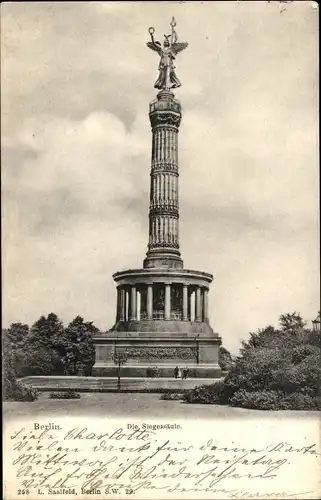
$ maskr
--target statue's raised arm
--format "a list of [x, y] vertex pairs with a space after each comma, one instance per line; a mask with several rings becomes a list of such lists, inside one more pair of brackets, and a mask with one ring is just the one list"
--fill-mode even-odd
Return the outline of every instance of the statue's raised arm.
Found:
[[156, 51], [160, 56], [162, 52], [162, 50], [161, 43], [157, 41], [155, 43], [154, 37], [153, 35], [155, 30], [153, 29], [155, 28], [151, 27], [150, 26], [149, 31], [151, 37], [151, 41], [146, 43], [147, 47], [148, 47], [154, 51]]
[[151, 37], [151, 41], [146, 43], [147, 47], [156, 52], [157, 52], [160, 57], [159, 70], [159, 76], [154, 86], [155, 88], [167, 90], [181, 86], [181, 84], [175, 72], [174, 60], [176, 55], [188, 46], [188, 42], [177, 42], [177, 34], [175, 30], [176, 23], [173, 17], [171, 24], [172, 30], [171, 35], [164, 35], [164, 41], [162, 46], [159, 41], [155, 41], [154, 36], [154, 28], [149, 28], [149, 32]]

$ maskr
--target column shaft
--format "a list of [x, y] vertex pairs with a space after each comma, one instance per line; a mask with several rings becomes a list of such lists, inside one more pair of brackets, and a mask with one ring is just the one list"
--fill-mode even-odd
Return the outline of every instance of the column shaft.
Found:
[[125, 291], [125, 321], [127, 321], [129, 320], [130, 312], [130, 298], [129, 291], [127, 288]]
[[116, 321], [117, 323], [120, 319], [120, 290], [117, 286], [117, 297], [116, 314]]
[[200, 287], [198, 287], [196, 288], [195, 305], [195, 321], [202, 321], [201, 306], [201, 291]]
[[188, 320], [191, 321], [192, 321], [192, 289], [193, 288], [189, 287], [188, 294]]
[[153, 289], [152, 285], [148, 285], [147, 288], [147, 318], [149, 319], [153, 319]]
[[139, 288], [136, 288], [136, 306], [136, 320], [139, 321], [140, 321], [140, 304], [141, 300], [140, 296], [140, 292]]
[[166, 284], [165, 287], [165, 320], [170, 320], [171, 316], [171, 286], [170, 284]]
[[187, 285], [183, 285], [183, 321], [188, 321], [188, 287]]
[[122, 288], [120, 290], [120, 321], [125, 321], [125, 290], [126, 289]]
[[177, 160], [178, 134], [181, 118], [181, 107], [179, 101], [171, 94], [159, 92], [156, 99], [150, 105], [150, 114], [149, 114], [153, 137], [151, 167], [151, 184], [149, 220], [149, 239], [147, 256], [144, 262], [144, 267], [162, 267], [166, 266], [182, 268], [182, 261], [180, 257], [178, 227], [176, 220], [179, 214], [176, 200], [178, 196], [178, 164]]
[[204, 322], [208, 322], [209, 321], [208, 314], [208, 289], [204, 289], [203, 296], [203, 320]]
[[130, 320], [135, 320], [137, 319], [137, 315], [136, 298], [136, 287], [132, 286], [131, 289], [131, 298], [130, 305], [131, 303], [130, 314]]

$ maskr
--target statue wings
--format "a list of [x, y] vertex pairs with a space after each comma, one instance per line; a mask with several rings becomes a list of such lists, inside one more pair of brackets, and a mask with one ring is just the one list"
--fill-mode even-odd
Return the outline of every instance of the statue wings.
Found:
[[[187, 48], [188, 44], [187, 42], [176, 42], [172, 44], [171, 45], [171, 49], [173, 54], [176, 55], [180, 52]], [[152, 50], [156, 52], [160, 55], [162, 54], [162, 48], [159, 42], [147, 42], [146, 45]]]
[[180, 52], [187, 48], [188, 44], [187, 42], [175, 42], [175, 43], [171, 45], [171, 49], [174, 54], [175, 55], [176, 55]]
[[146, 43], [147, 47], [148, 47], [159, 54], [160, 56], [162, 52], [162, 50], [161, 46], [157, 44], [154, 42], [148, 42]]

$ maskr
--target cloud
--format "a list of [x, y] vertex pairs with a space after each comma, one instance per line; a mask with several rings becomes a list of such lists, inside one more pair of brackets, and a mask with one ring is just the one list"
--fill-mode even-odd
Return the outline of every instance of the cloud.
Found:
[[[138, 122], [129, 133], [119, 118], [104, 112], [94, 112], [85, 119], [77, 122], [46, 116], [28, 119], [17, 138], [20, 148], [15, 159], [20, 158], [20, 167], [18, 171], [7, 164], [5, 172], [4, 235], [5, 246], [12, 251], [5, 256], [4, 290], [5, 294], [5, 308], [10, 311], [25, 310], [28, 320], [56, 307], [64, 318], [72, 319], [74, 308], [71, 303], [89, 316], [104, 317], [107, 311], [112, 319], [114, 306], [114, 293], [109, 266], [114, 267], [113, 272], [143, 255], [145, 239], [142, 217], [147, 213], [147, 197], [141, 205], [142, 194], [147, 194], [148, 168], [145, 173], [140, 168], [146, 154], [147, 142], [139, 131]], [[126, 200], [136, 201], [135, 212]], [[29, 152], [21, 162], [21, 149]], [[130, 239], [125, 235], [130, 232]]]

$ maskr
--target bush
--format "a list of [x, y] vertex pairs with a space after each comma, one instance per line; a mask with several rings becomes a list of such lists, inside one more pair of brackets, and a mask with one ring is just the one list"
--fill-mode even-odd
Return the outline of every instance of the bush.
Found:
[[33, 387], [20, 381], [17, 381], [14, 396], [14, 400], [16, 401], [20, 401], [31, 402], [37, 399], [38, 399], [38, 391]]
[[3, 399], [9, 401], [33, 401], [38, 398], [38, 393], [33, 387], [23, 383], [19, 381], [17, 381], [14, 366], [14, 355], [8, 338], [5, 338], [3, 342]]
[[207, 385], [198, 386], [193, 389], [187, 391], [183, 394], [183, 398], [185, 402], [190, 403], [213, 404], [221, 404], [223, 398], [224, 382], [220, 380], [213, 384]]
[[67, 390], [55, 392], [50, 393], [49, 396], [50, 399], [80, 399], [80, 394], [78, 393], [73, 389], [67, 389]]
[[146, 371], [146, 374], [148, 378], [158, 378], [160, 374], [160, 371], [158, 367], [148, 367]]
[[308, 395], [297, 392], [286, 394], [281, 391], [265, 390], [257, 392], [251, 392], [240, 390], [231, 398], [230, 403], [233, 406], [251, 409], [270, 410], [321, 410], [321, 397], [316, 398]]
[[292, 363], [294, 364], [298, 364], [303, 361], [307, 357], [315, 354], [319, 356], [320, 354], [320, 348], [319, 350], [316, 346], [309, 344], [305, 344], [297, 346], [293, 349], [292, 359]]
[[4, 339], [3, 348], [3, 365], [2, 369], [3, 373], [3, 396], [4, 400], [12, 400], [15, 389], [16, 383], [17, 383], [13, 363], [13, 356], [11, 347], [9, 343]]
[[233, 359], [230, 353], [227, 349], [222, 346], [219, 349], [219, 364], [222, 370], [223, 371], [227, 372], [232, 368], [233, 364]]
[[184, 394], [183, 393], [171, 392], [168, 391], [162, 394], [160, 399], [163, 400], [169, 400], [173, 401], [177, 400], [181, 400], [184, 398]]
[[234, 361], [229, 372], [223, 381], [213, 385], [197, 387], [184, 395], [184, 401], [191, 403], [216, 404], [228, 404], [245, 408], [268, 410], [289, 409], [312, 410], [320, 408], [321, 356], [319, 337], [304, 327], [304, 322], [297, 313], [280, 316], [280, 329], [269, 327], [250, 335], [249, 341], [242, 343], [240, 354]]
[[304, 393], [296, 392], [285, 396], [283, 400], [279, 403], [279, 409], [286, 410], [321, 410], [321, 396], [313, 397]]
[[270, 410], [275, 410], [279, 409], [280, 401], [284, 398], [284, 394], [280, 391], [267, 391], [269, 390], [254, 391], [250, 392], [242, 389], [233, 394], [235, 395], [230, 399], [231, 406], [233, 406], [251, 409]]
[[279, 389], [288, 394], [298, 392], [306, 394], [312, 397], [318, 397], [320, 390], [321, 373], [320, 354], [315, 353], [305, 356], [307, 357], [298, 363], [286, 363], [282, 368], [282, 366], [277, 369], [274, 374], [273, 379], [270, 384], [270, 389]]
[[[38, 345], [32, 345], [23, 355], [21, 353], [19, 357], [17, 352], [16, 356], [16, 366], [19, 367], [19, 377], [25, 377], [35, 375], [41, 376], [42, 375], [64, 375], [63, 366], [60, 357], [57, 352], [48, 346]], [[21, 356], [23, 356], [23, 364], [21, 361]]]
[[55, 392], [51, 392], [49, 395], [49, 398], [52, 399], [78, 399], [80, 398], [80, 394], [75, 392], [76, 391], [59, 391]]
[[38, 398], [38, 393], [36, 389], [29, 385], [25, 384], [20, 381], [16, 381], [15, 383], [10, 385], [11, 386], [6, 385], [6, 388], [4, 396], [4, 400], [8, 401], [31, 402]]

